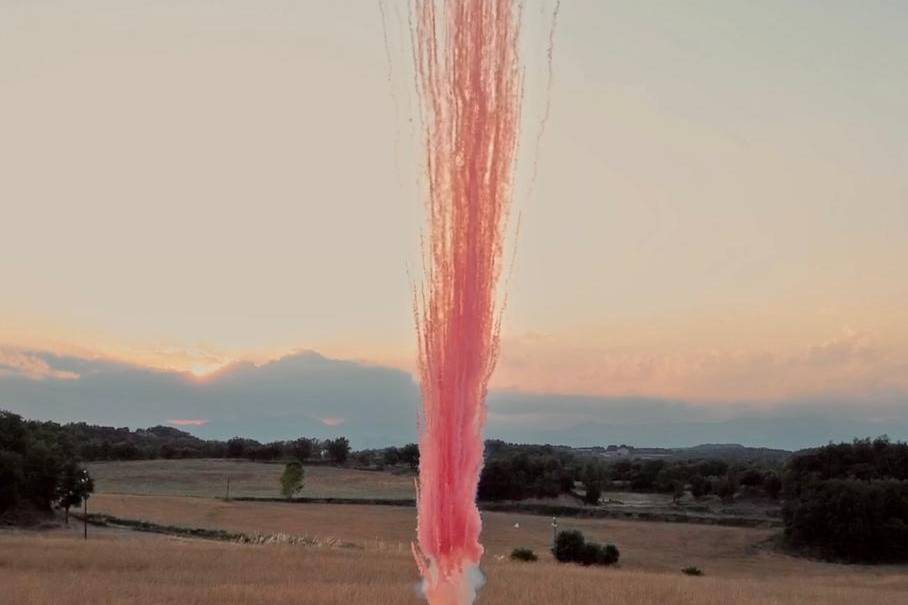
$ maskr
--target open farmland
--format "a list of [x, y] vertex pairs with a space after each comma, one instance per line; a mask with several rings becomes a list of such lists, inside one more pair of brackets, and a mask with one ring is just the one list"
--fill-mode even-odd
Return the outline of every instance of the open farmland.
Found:
[[[406, 507], [266, 502], [227, 502], [211, 499], [159, 496], [101, 495], [92, 498], [92, 511], [127, 519], [140, 519], [163, 525], [220, 529], [238, 533], [269, 535], [281, 533], [309, 537], [324, 541], [338, 540], [364, 548], [407, 553], [415, 534], [415, 509]], [[703, 568], [709, 575], [733, 578], [832, 575], [857, 573], [878, 569], [835, 565], [787, 556], [774, 551], [770, 543], [777, 530], [605, 519], [559, 518], [559, 529], [579, 529], [591, 540], [615, 543], [621, 551], [621, 567], [626, 570], [676, 573], [683, 567], [693, 565]], [[508, 555], [514, 547], [530, 547], [547, 559], [552, 534], [551, 518], [517, 513], [483, 512], [483, 541], [489, 559]], [[908, 574], [908, 567], [894, 567], [892, 571]]]
[[[21, 533], [0, 533], [0, 581], [2, 602], [19, 605], [82, 605], [89, 603], [144, 605], [343, 605], [381, 603], [385, 605], [418, 605], [417, 578], [409, 552], [369, 545], [359, 548], [257, 546], [143, 535], [105, 530], [84, 543], [75, 532], [52, 532], [37, 537]], [[535, 564], [519, 564], [489, 556], [483, 564], [488, 581], [480, 596], [479, 604], [574, 605], [844, 605], [890, 605], [901, 602], [908, 593], [908, 574], [905, 569], [842, 567], [783, 560], [774, 555], [736, 551], [747, 539], [728, 546], [711, 539], [700, 545], [707, 577], [689, 578], [672, 569], [658, 569], [661, 550], [685, 547], [685, 541], [666, 545], [664, 529], [678, 530], [678, 524], [638, 524], [648, 527], [646, 550], [630, 542], [622, 546], [629, 560], [619, 568], [597, 569], [557, 564], [546, 558]], [[724, 561], [722, 557], [732, 551], [751, 559], [751, 565], [740, 565], [741, 560]], [[363, 523], [338, 510], [337, 526]], [[620, 538], [630, 530], [619, 527], [612, 533]], [[725, 529], [735, 533], [753, 530]]]
[[[96, 482], [96, 492], [102, 493], [147, 494], [210, 497], [222, 497], [226, 495], [228, 477], [231, 497], [280, 497], [279, 480], [284, 468], [282, 464], [257, 463], [243, 460], [217, 459], [159, 460], [117, 462], [95, 462], [87, 465]], [[301, 495], [313, 497], [366, 498], [414, 498], [414, 475], [405, 472], [400, 474], [349, 469], [330, 466], [305, 466], [305, 486]]]
[[[415, 510], [410, 507], [243, 501], [225, 501], [220, 496], [221, 479], [230, 473], [232, 493], [261, 497], [274, 496], [281, 466], [218, 459], [93, 464], [99, 490], [90, 500], [90, 511], [163, 525], [264, 535], [283, 534], [313, 538], [308, 545], [253, 545], [180, 538], [111, 528], [90, 527], [90, 539], [84, 543], [76, 529], [39, 532], [0, 532], [0, 604], [43, 605], [99, 603], [141, 605], [382, 604], [418, 604], [416, 574], [409, 546], [415, 534]], [[908, 595], [908, 566], [871, 567], [835, 565], [786, 556], [772, 548], [773, 529], [577, 518], [559, 519], [559, 529], [579, 529], [591, 540], [616, 544], [622, 553], [619, 567], [594, 569], [556, 563], [548, 552], [552, 536], [551, 517], [502, 512], [483, 512], [486, 580], [479, 603], [491, 604], [754, 605], [890, 605]], [[307, 466], [306, 495], [349, 497], [412, 497], [411, 476]], [[518, 564], [507, 559], [514, 547], [530, 547], [541, 556], [538, 563]], [[700, 566], [706, 577], [686, 577], [679, 571], [686, 566]]]

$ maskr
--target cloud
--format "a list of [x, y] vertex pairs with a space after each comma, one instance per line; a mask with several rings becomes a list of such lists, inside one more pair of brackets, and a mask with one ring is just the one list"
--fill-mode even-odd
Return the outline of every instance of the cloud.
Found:
[[[156, 370], [109, 360], [26, 352], [16, 358], [16, 365], [42, 368], [44, 379], [25, 379], [18, 373], [0, 373], [0, 406], [30, 418], [89, 422], [116, 426], [147, 427], [167, 422], [205, 438], [229, 438], [237, 434], [263, 440], [346, 435], [355, 448], [378, 447], [415, 441], [420, 391], [410, 374], [395, 369], [327, 358], [313, 352], [302, 352], [260, 365], [249, 362], [235, 363], [201, 381], [183, 372]], [[908, 439], [908, 390], [880, 388], [852, 395], [819, 394], [778, 400], [772, 405], [742, 397], [730, 398], [721, 404], [681, 398], [585, 395], [500, 389], [490, 392], [488, 437], [517, 441], [584, 445], [618, 443], [659, 446], [695, 445], [704, 442], [739, 442], [751, 445], [797, 448], [843, 439], [887, 433], [894, 438]], [[709, 375], [712, 363], [721, 368], [730, 384], [747, 384], [762, 372], [777, 379], [789, 363], [812, 367], [859, 367], [880, 355], [857, 335], [845, 335], [802, 351], [800, 357], [705, 355], [683, 365]], [[666, 376], [676, 367], [664, 360], [628, 357], [609, 366], [607, 376]]]
[[207, 425], [209, 421], [205, 419], [173, 419], [165, 421], [167, 424], [175, 426], [184, 427], [199, 427]]
[[11, 349], [0, 348], [0, 377], [6, 376], [21, 377], [37, 381], [49, 379], [62, 380], [76, 380], [80, 378], [79, 373], [55, 369], [43, 358], [33, 353]]
[[844, 328], [839, 334], [819, 342], [770, 350], [755, 348], [686, 348], [669, 351], [648, 349], [643, 345], [612, 346], [573, 342], [537, 334], [509, 339], [502, 348], [504, 352], [493, 384], [496, 388], [551, 393], [578, 393], [608, 397], [631, 396], [670, 398], [704, 401], [762, 400], [768, 402], [822, 395], [858, 395], [870, 392], [908, 391], [908, 351], [887, 345], [865, 333]]
[[[29, 355], [55, 371], [47, 380], [35, 381], [0, 375], [0, 408], [7, 408], [32, 418], [89, 422], [108, 425], [142, 427], [168, 422], [204, 437], [228, 438], [238, 434], [266, 440], [296, 438], [304, 435], [325, 438], [344, 433], [359, 446], [376, 446], [413, 441], [420, 394], [410, 375], [399, 370], [326, 358], [314, 352], [302, 352], [266, 363], [236, 362], [201, 380], [185, 372], [153, 369], [113, 361], [33, 352]], [[70, 373], [80, 375], [80, 381], [61, 380]]]

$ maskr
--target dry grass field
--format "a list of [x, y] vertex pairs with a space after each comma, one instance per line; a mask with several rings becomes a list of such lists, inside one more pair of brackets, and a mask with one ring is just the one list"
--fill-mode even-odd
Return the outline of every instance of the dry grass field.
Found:
[[[417, 579], [409, 553], [383, 550], [277, 546], [254, 546], [131, 534], [120, 536], [108, 531], [98, 533], [86, 543], [75, 534], [61, 532], [42, 535], [0, 534], [0, 603], [22, 605], [75, 605], [96, 604], [127, 605], [349, 605], [353, 604], [418, 605]], [[709, 575], [698, 579], [675, 572], [646, 571], [630, 565], [609, 569], [590, 569], [544, 561], [524, 565], [489, 557], [484, 564], [488, 582], [480, 595], [479, 604], [580, 605], [890, 605], [905, 602], [908, 580], [904, 571], [839, 569], [779, 575]]]
[[[220, 497], [225, 495], [227, 479], [230, 478], [230, 495], [236, 497], [280, 497], [279, 480], [284, 465], [251, 462], [242, 460], [204, 459], [184, 460], [158, 460], [115, 462], [95, 462], [87, 465], [96, 483], [96, 492], [101, 493], [153, 494], [181, 496]], [[397, 475], [387, 472], [362, 471], [326, 466], [305, 466], [305, 486], [300, 495], [313, 497], [384, 498], [414, 498], [413, 475]]]
[[[76, 529], [40, 532], [0, 531], [0, 605], [164, 605], [283, 605], [418, 604], [417, 577], [408, 545], [415, 533], [415, 509], [404, 507], [229, 501], [203, 496], [218, 495], [218, 479], [227, 470], [248, 495], [272, 495], [280, 466], [227, 461], [158, 461], [92, 465], [101, 489], [90, 501], [91, 511], [167, 525], [210, 528], [253, 534], [290, 534], [318, 538], [321, 546], [253, 545], [178, 538], [107, 528], [90, 528], [90, 539], [84, 543]], [[600, 519], [560, 519], [560, 529], [580, 529], [590, 539], [617, 544], [622, 554], [618, 568], [595, 569], [555, 563], [548, 553], [552, 530], [550, 517], [488, 512], [483, 514], [486, 582], [479, 604], [534, 605], [888, 605], [908, 602], [908, 566], [874, 567], [834, 565], [790, 557], [775, 551], [769, 543], [776, 530]], [[312, 495], [403, 496], [405, 477], [312, 466], [306, 492]], [[509, 562], [507, 555], [516, 546], [530, 547], [540, 555], [540, 562], [530, 564]], [[679, 569], [692, 565], [704, 569], [705, 577], [685, 577]], [[331, 548], [331, 537], [347, 545]]]
[[[590, 539], [617, 544], [621, 552], [622, 570], [678, 573], [681, 568], [692, 565], [701, 567], [709, 577], [752, 578], [859, 576], [870, 573], [884, 572], [903, 576], [908, 590], [908, 567], [879, 568], [833, 565], [787, 556], [774, 551], [768, 543], [777, 530], [673, 523], [643, 522], [602, 519], [561, 518], [558, 529], [579, 529]], [[124, 518], [141, 519], [161, 524], [220, 529], [236, 532], [267, 535], [281, 533], [311, 537], [326, 541], [332, 538], [368, 549], [406, 553], [415, 534], [415, 509], [389, 506], [231, 502], [209, 499], [157, 496], [103, 495], [92, 497], [91, 510]], [[489, 560], [508, 555], [514, 547], [529, 547], [547, 559], [552, 534], [551, 518], [513, 513], [483, 512], [483, 540]]]

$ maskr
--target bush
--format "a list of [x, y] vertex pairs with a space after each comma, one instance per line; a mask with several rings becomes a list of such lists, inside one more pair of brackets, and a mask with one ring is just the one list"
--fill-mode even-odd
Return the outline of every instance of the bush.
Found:
[[694, 576], [702, 576], [703, 572], [700, 568], [693, 566], [689, 566], [681, 570], [685, 575]]
[[303, 489], [304, 481], [304, 470], [300, 462], [294, 461], [287, 464], [280, 479], [281, 489], [281, 494], [289, 500]]
[[515, 548], [512, 552], [510, 556], [511, 560], [527, 562], [534, 562], [538, 560], [538, 558], [534, 551], [528, 548]]
[[585, 482], [585, 492], [583, 500], [587, 504], [596, 505], [600, 502], [602, 492], [601, 485], [598, 481]]
[[576, 530], [561, 531], [557, 536], [555, 545], [551, 552], [559, 562], [575, 562], [584, 565], [610, 565], [618, 562], [620, 554], [617, 548], [613, 544], [602, 545], [592, 542], [587, 542], [581, 532]]
[[579, 531], [575, 530], [560, 531], [557, 535], [555, 545], [552, 550], [554, 557], [560, 562], [572, 562], [580, 560], [585, 541], [583, 534]]

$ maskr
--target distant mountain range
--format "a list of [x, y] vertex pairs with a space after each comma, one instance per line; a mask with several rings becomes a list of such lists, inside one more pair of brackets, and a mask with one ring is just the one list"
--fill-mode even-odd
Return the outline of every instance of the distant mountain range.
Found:
[[[238, 434], [264, 441], [309, 436], [321, 438], [347, 435], [355, 448], [376, 447], [415, 441], [420, 390], [409, 374], [395, 369], [327, 358], [313, 352], [304, 352], [259, 366], [248, 363], [234, 364], [203, 380], [186, 373], [159, 371], [116, 362], [36, 352], [19, 352], [17, 366], [4, 366], [0, 356], [0, 407], [33, 418], [135, 427], [171, 424], [203, 438], [227, 438]], [[772, 407], [742, 403], [700, 405], [691, 402], [625, 397], [602, 397], [498, 391], [490, 393], [488, 436], [514, 442], [592, 446], [624, 443], [676, 448], [720, 442], [792, 450], [860, 437], [888, 434], [892, 439], [908, 439], [908, 401], [899, 394], [852, 399], [831, 397], [774, 403]], [[22, 367], [43, 367], [41, 375], [29, 375]]]

